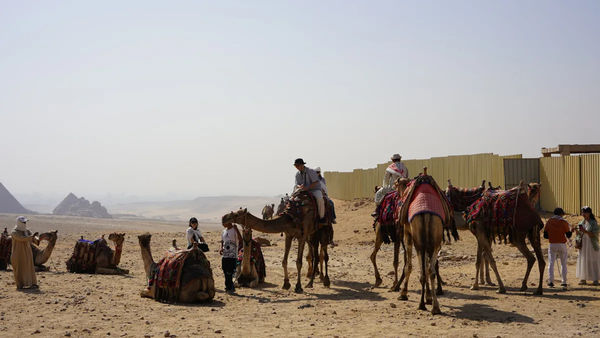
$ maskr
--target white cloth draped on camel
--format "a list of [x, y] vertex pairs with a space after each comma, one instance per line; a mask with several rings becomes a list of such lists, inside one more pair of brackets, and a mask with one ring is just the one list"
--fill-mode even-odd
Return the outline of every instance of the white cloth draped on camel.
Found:
[[31, 245], [33, 238], [31, 232], [27, 230], [23, 232], [23, 231], [16, 230], [11, 233], [12, 241], [11, 263], [13, 270], [14, 277], [17, 288], [30, 287], [37, 284], [37, 282], [33, 260], [33, 255]]

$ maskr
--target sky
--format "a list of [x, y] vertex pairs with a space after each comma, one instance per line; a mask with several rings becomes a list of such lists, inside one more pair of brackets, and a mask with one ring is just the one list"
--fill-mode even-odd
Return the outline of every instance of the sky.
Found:
[[45, 196], [64, 196], [69, 192], [88, 197], [116, 196], [122, 199], [178, 199], [218, 195], [276, 195], [292, 190], [295, 168], [291, 165], [296, 157], [303, 157], [310, 167], [320, 166], [324, 171], [344, 171], [372, 167], [398, 152], [406, 159], [477, 153], [522, 154], [527, 157], [540, 157], [540, 148], [567, 143], [599, 143], [600, 115], [600, 1], [146, 1], [0, 1], [0, 181], [16, 195], [32, 201]]

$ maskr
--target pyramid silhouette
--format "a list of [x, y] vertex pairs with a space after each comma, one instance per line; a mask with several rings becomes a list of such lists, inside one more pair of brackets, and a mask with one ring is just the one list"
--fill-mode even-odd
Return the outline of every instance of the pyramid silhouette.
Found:
[[16, 199], [5, 187], [1, 182], [0, 184], [0, 213], [6, 213], [27, 214], [31, 214], [32, 212], [23, 207]]

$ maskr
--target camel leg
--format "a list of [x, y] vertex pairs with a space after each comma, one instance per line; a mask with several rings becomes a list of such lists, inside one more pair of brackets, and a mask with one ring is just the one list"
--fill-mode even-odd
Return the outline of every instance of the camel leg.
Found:
[[536, 295], [543, 295], [543, 276], [545, 268], [545, 262], [541, 247], [540, 239], [539, 236], [539, 232], [535, 232], [531, 231], [529, 235], [529, 238], [533, 248], [538, 261], [538, 265], [540, 277], [538, 287], [534, 293]]
[[323, 269], [324, 261], [328, 244], [328, 243], [326, 240], [325, 242], [321, 242], [320, 254], [319, 259], [319, 277], [321, 282], [325, 281], [324, 280], [324, 271]]
[[382, 239], [380, 229], [380, 224], [377, 224], [376, 229], [376, 234], [375, 245], [372, 253], [370, 256], [374, 269], [375, 275], [375, 279], [376, 279], [374, 287], [377, 287], [381, 285], [382, 281], [377, 265], [376, 261], [376, 257], [378, 252], [379, 251], [382, 244]]
[[529, 250], [525, 242], [525, 238], [519, 236], [519, 238], [514, 242], [517, 248], [525, 257], [527, 261], [527, 268], [522, 284], [520, 291], [527, 291], [527, 286], [528, 278], [531, 270], [535, 262], [535, 258], [533, 254]]
[[128, 274], [129, 272], [129, 270], [117, 268], [110, 268], [96, 267], [95, 273], [98, 274], [113, 275]]
[[[493, 283], [490, 276], [489, 263], [488, 261], [484, 259], [483, 262], [485, 263], [483, 263], [485, 267], [485, 283], [490, 286], [495, 286], [495, 283]], [[483, 285], [483, 281], [482, 279], [482, 283]], [[483, 265], [482, 268], [483, 270]]]
[[[310, 241], [309, 239], [309, 248], [308, 248], [312, 253], [312, 262], [313, 267], [317, 267], [319, 263], [319, 243], [317, 239], [316, 238], [317, 234], [316, 233]], [[315, 269], [313, 269], [312, 274], [311, 274], [309, 283], [306, 286], [306, 288], [313, 288], [313, 284], [316, 273]]]
[[[495, 260], [492, 254], [491, 244], [489, 241], [485, 240], [483, 235], [481, 235], [482, 239], [484, 239], [483, 241], [483, 245], [482, 252], [486, 260], [488, 260], [488, 261], [494, 272], [497, 280], [498, 282], [498, 288], [497, 293], [504, 294], [506, 291], [498, 271], [497, 268]], [[479, 239], [478, 242], [482, 242]]]
[[291, 247], [292, 241], [292, 236], [286, 234], [285, 241], [285, 249], [282, 264], [284, 271], [284, 284], [282, 288], [288, 290], [291, 286], [289, 281], [288, 268], [288, 258]]
[[425, 302], [426, 294], [429, 298], [428, 303], [431, 303], [430, 297], [431, 299], [430, 291], [428, 285], [427, 279], [428, 273], [426, 269], [426, 262], [425, 253], [423, 248], [418, 249], [420, 248], [414, 247], [418, 254], [417, 255], [421, 269], [420, 268], [421, 272], [419, 280], [421, 284], [421, 297], [418, 309], [421, 310], [426, 310]]
[[[470, 289], [473, 290], [479, 290], [479, 278], [482, 261], [482, 249], [480, 244], [479, 243], [479, 238], [475, 235], [478, 241], [477, 246], [477, 251], [475, 267], [476, 268], [475, 277], [473, 284]], [[482, 283], [483, 285], [483, 280]]]
[[[441, 290], [439, 275], [439, 267], [437, 259], [437, 252], [433, 252], [433, 257], [430, 258], [428, 263], [430, 271], [429, 276], [430, 276], [429, 280], [432, 288], [437, 275], [438, 277], [438, 287]], [[432, 294], [433, 300], [432, 305], [432, 314], [440, 314], [441, 312], [438, 301], [437, 296], [437, 292]]]
[[313, 273], [313, 269], [317, 267], [313, 267], [313, 261], [312, 250], [308, 250], [306, 257], [307, 265], [307, 271], [306, 278], [311, 278], [311, 277]]
[[302, 260], [305, 243], [305, 242], [304, 238], [298, 238], [298, 253], [296, 261], [297, 271], [297, 282], [295, 288], [295, 292], [298, 293], [302, 293], [303, 291], [301, 284], [301, 276]]
[[398, 282], [398, 276], [399, 256], [399, 249], [400, 245], [399, 241], [398, 237], [394, 243], [394, 256], [393, 260], [394, 274], [394, 282], [390, 290], [390, 291], [395, 292], [399, 291], [400, 285]]
[[401, 300], [408, 300], [407, 291], [409, 279], [410, 275], [412, 271], [412, 245], [413, 247], [412, 235], [410, 234], [410, 230], [408, 230], [409, 226], [405, 226], [404, 237], [406, 241], [405, 250], [405, 260], [403, 276], [404, 276], [404, 283], [402, 288], [401, 293], [398, 299]]
[[[435, 263], [435, 274], [437, 281], [436, 295], [442, 295], [444, 294], [442, 286], [443, 285], [445, 284], [441, 277], [440, 273], [439, 272], [439, 262], [436, 258]], [[432, 282], [432, 286], [433, 288], [433, 284]]]
[[140, 292], [140, 296], [143, 297], [150, 298], [154, 298], [154, 286], [152, 286], [146, 288]]
[[[330, 287], [330, 280], [328, 274], [328, 260], [329, 262], [328, 248], [329, 240], [324, 240], [321, 244], [321, 253], [322, 255], [321, 262], [324, 266], [321, 267], [321, 275], [323, 276], [322, 280], [324, 286], [328, 288]], [[323, 270], [325, 274], [323, 275]]]

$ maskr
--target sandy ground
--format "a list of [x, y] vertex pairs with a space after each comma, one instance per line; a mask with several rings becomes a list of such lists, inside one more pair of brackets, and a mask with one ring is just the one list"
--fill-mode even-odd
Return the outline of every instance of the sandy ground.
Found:
[[[411, 275], [409, 301], [397, 301], [398, 293], [388, 292], [392, 282], [392, 246], [384, 246], [377, 257], [384, 281], [381, 287], [372, 289], [374, 278], [370, 256], [374, 235], [371, 226], [372, 203], [338, 202], [338, 223], [335, 227], [335, 240], [338, 246], [330, 250], [330, 264], [331, 288], [326, 289], [320, 283], [300, 294], [280, 289], [284, 279], [281, 264], [284, 238], [277, 235], [260, 235], [271, 240], [276, 245], [264, 248], [267, 267], [267, 282], [258, 289], [238, 288], [236, 295], [223, 293], [224, 281], [218, 253], [219, 231], [209, 230], [204, 234], [211, 249], [209, 256], [218, 289], [213, 303], [200, 305], [183, 305], [165, 304], [138, 296], [146, 281], [136, 236], [146, 231], [153, 233], [152, 244], [155, 261], [168, 248], [173, 237], [183, 244], [185, 225], [164, 222], [132, 220], [95, 220], [69, 217], [31, 216], [30, 226], [35, 231], [59, 229], [59, 240], [50, 262], [51, 271], [38, 274], [40, 290], [36, 292], [20, 292], [15, 290], [11, 272], [0, 271], [0, 337], [34, 336], [109, 336], [162, 337], [172, 335], [232, 336], [241, 334], [252, 336], [463, 336], [475, 337], [599, 335], [600, 287], [577, 286], [575, 278], [576, 250], [570, 250], [569, 269], [569, 289], [565, 291], [544, 285], [544, 296], [533, 296], [532, 291], [539, 278], [537, 263], [528, 282], [532, 287], [526, 292], [518, 291], [526, 267], [525, 260], [514, 247], [502, 245], [494, 246], [501, 275], [508, 290], [507, 294], [499, 295], [494, 287], [482, 286], [478, 292], [469, 289], [474, 276], [475, 238], [467, 231], [461, 231], [461, 240], [443, 248], [445, 258], [441, 263], [441, 272], [447, 283], [445, 295], [439, 298], [443, 314], [436, 316], [417, 309], [419, 299], [418, 266]], [[131, 270], [128, 276], [83, 275], [67, 273], [65, 264], [79, 235], [91, 238], [122, 229], [127, 235], [120, 267]], [[0, 225], [13, 224], [14, 215], [0, 215]], [[296, 254], [292, 253], [289, 266], [294, 278]]]

